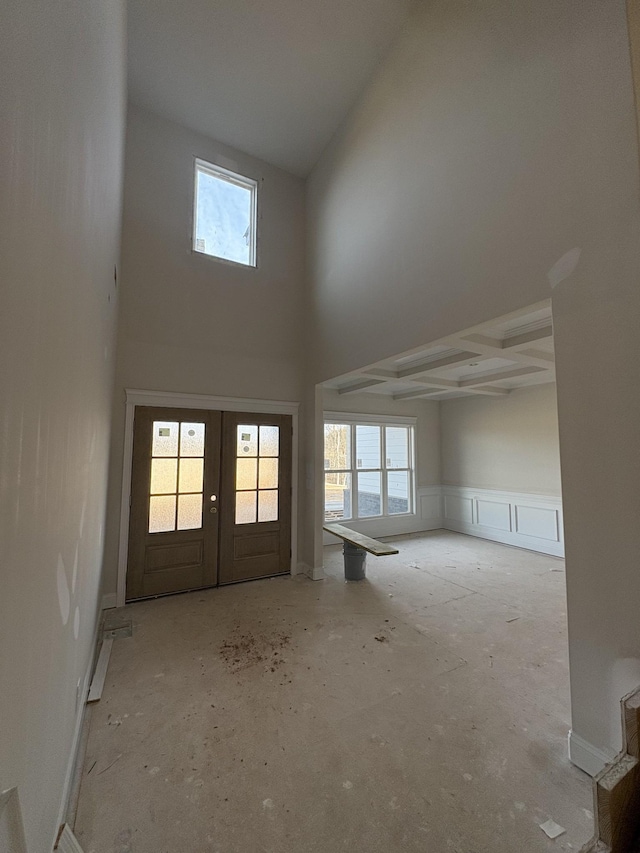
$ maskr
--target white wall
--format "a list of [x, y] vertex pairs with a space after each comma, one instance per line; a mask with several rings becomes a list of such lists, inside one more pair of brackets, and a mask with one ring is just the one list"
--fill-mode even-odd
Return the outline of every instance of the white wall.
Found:
[[[300, 401], [303, 367], [301, 312], [304, 292], [304, 185], [302, 180], [130, 104], [128, 113], [122, 243], [122, 276], [112, 454], [109, 494], [109, 526], [106, 553], [105, 593], [115, 593], [124, 425], [124, 388], [289, 401]], [[195, 156], [258, 180], [258, 269], [222, 262], [191, 250], [193, 174]]]
[[555, 384], [547, 384], [512, 391], [508, 396], [498, 397], [473, 396], [441, 402], [442, 460], [442, 484], [554, 496], [561, 495], [559, 447], [556, 391]]
[[0, 563], [0, 790], [18, 786], [29, 853], [49, 853], [56, 835], [78, 712], [77, 691], [90, 666], [99, 602], [106, 492], [116, 305], [114, 270], [119, 251], [125, 95], [124, 4], [119, 0], [68, 0], [64, 3], [6, 1], [3, 5], [0, 39], [3, 84], [0, 88], [0, 262], [1, 299], [0, 316], [0, 420]]
[[[566, 543], [573, 729], [596, 749], [614, 749], [620, 744], [619, 698], [639, 681], [638, 619], [640, 595], [637, 555], [640, 551], [640, 476], [637, 318], [640, 314], [640, 261], [637, 140], [624, 0], [537, 0], [489, 0], [477, 5], [458, 0], [437, 0], [419, 7], [312, 175], [309, 191], [313, 312], [316, 326], [312, 380], [319, 382], [553, 296]], [[576, 270], [551, 290], [548, 271], [574, 247], [582, 250]]]

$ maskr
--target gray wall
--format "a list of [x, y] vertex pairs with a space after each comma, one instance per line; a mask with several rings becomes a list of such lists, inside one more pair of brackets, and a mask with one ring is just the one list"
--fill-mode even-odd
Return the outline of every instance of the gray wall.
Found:
[[[105, 592], [115, 592], [122, 466], [125, 388], [290, 401], [300, 401], [303, 367], [301, 316], [304, 290], [304, 181], [130, 104], [128, 115], [122, 246], [122, 277], [109, 501], [109, 523], [106, 556]], [[258, 265], [256, 269], [223, 262], [191, 251], [194, 156], [204, 159], [258, 180]]]
[[435, 0], [418, 9], [314, 171], [309, 190], [313, 313], [316, 321], [313, 382], [337, 376], [551, 296], [548, 272], [570, 249], [581, 248], [579, 266], [553, 292], [566, 545], [573, 728], [594, 747], [616, 749], [620, 743], [618, 699], [640, 681], [637, 624], [640, 601], [637, 555], [640, 550], [640, 481], [637, 319], [640, 314], [638, 156], [625, 0], [540, 0], [534, 3], [493, 0], [474, 5], [460, 0]]
[[3, 2], [0, 44], [3, 71], [0, 98], [0, 295], [0, 397], [2, 401], [0, 439], [0, 539], [2, 543], [0, 607], [0, 790], [18, 786], [29, 851], [48, 853], [55, 841], [79, 706], [75, 695], [89, 668], [98, 611], [105, 509], [116, 308], [114, 270], [119, 251], [125, 95], [124, 4], [119, 0], [54, 2]]
[[508, 396], [494, 398], [477, 396], [444, 401], [440, 404], [441, 414], [443, 484], [559, 496], [561, 490], [557, 408], [555, 383], [512, 391]]

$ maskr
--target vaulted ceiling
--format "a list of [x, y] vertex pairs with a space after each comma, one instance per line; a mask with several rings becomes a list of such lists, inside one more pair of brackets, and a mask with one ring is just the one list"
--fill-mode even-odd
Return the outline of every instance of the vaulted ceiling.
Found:
[[128, 7], [129, 31], [129, 93], [133, 102], [295, 174], [306, 175], [345, 116], [406, 19], [417, 0], [216, 0], [130, 0]]
[[441, 400], [477, 395], [497, 397], [507, 395], [514, 389], [556, 381], [551, 307], [549, 303], [541, 303], [436, 341], [425, 346], [324, 383], [325, 387], [336, 389], [340, 395], [359, 393], [381, 394], [399, 400], [418, 398]]

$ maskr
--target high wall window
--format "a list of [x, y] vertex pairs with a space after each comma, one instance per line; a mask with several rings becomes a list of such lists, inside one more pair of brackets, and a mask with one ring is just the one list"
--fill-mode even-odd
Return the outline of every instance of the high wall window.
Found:
[[249, 266], [256, 266], [256, 238], [257, 182], [196, 158], [195, 165], [195, 179], [193, 245], [194, 251], [229, 261]]
[[340, 520], [408, 514], [414, 513], [414, 427], [410, 424], [390, 422], [368, 422], [365, 415], [361, 420], [347, 421], [336, 416], [336, 420], [324, 418], [325, 520]]

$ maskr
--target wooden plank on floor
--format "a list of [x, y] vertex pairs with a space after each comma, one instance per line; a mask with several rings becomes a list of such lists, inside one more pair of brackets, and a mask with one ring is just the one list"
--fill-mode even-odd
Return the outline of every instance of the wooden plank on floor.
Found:
[[339, 524], [332, 523], [323, 526], [323, 529], [327, 532], [337, 536], [355, 546], [363, 549], [376, 556], [381, 556], [399, 554], [399, 550]]
[[97, 701], [101, 698], [112, 646], [113, 644], [113, 639], [104, 639], [102, 644], [98, 661], [91, 684], [87, 701], [89, 703]]

